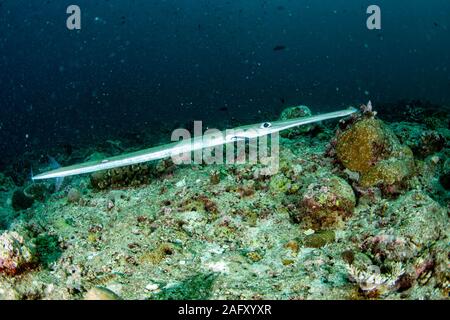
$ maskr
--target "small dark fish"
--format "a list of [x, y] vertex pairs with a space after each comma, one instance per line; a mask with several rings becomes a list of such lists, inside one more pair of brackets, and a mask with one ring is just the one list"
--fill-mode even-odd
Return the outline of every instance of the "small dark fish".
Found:
[[280, 51], [286, 49], [286, 46], [282, 45], [278, 45], [274, 47], [273, 50], [274, 51]]
[[225, 107], [221, 107], [220, 106], [219, 111], [224, 112], [228, 111], [228, 107], [227, 107], [223, 106]]
[[281, 97], [280, 100], [283, 105], [284, 105], [286, 101], [285, 102], [285, 98]]
[[436, 27], [440, 27], [440, 26], [437, 22], [433, 22], [433, 25]]
[[277, 10], [284, 10], [285, 8], [286, 7], [279, 5], [281, 6], [277, 6]]

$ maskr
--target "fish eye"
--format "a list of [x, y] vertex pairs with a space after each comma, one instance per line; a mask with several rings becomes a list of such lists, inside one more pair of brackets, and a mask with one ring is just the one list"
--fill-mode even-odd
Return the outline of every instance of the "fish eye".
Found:
[[262, 123], [260, 128], [269, 128], [273, 125], [269, 122], [266, 122]]

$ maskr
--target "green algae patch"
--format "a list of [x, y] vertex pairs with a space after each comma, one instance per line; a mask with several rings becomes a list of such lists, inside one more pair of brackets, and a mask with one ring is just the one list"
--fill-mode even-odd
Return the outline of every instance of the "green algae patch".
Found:
[[75, 230], [77, 226], [77, 222], [71, 217], [55, 217], [55, 220], [52, 221], [52, 224], [56, 230], [57, 230], [62, 234], [68, 234]]
[[275, 175], [270, 181], [269, 186], [270, 190], [275, 193], [294, 194], [300, 189], [299, 185], [294, 183], [289, 179], [285, 176], [280, 174], [279, 175]]
[[145, 253], [140, 257], [140, 262], [144, 263], [148, 263], [154, 265], [156, 265], [160, 263], [168, 256], [172, 255], [174, 252], [174, 247], [172, 244], [168, 243], [162, 243], [153, 250]]
[[47, 267], [52, 263], [57, 261], [61, 257], [62, 253], [62, 249], [61, 249], [59, 244], [58, 237], [54, 235], [42, 234], [37, 237], [35, 241], [36, 249], [36, 254], [39, 259], [40, 263]]
[[218, 276], [217, 274], [213, 273], [206, 274], [200, 273], [186, 279], [180, 283], [172, 286], [163, 288], [161, 291], [156, 294], [150, 299], [157, 300], [205, 300], [210, 298], [213, 285]]
[[326, 245], [326, 244], [333, 243], [335, 240], [335, 232], [331, 230], [323, 230], [325, 231], [320, 231], [316, 233], [309, 235], [306, 236], [303, 242], [305, 247], [314, 248], [320, 248]]

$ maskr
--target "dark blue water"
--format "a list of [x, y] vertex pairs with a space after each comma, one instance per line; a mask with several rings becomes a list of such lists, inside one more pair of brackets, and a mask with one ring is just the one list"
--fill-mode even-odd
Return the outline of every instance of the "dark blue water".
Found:
[[[245, 122], [261, 115], [276, 117], [283, 106], [300, 103], [310, 105], [314, 111], [336, 109], [349, 104], [358, 104], [371, 99], [375, 104], [403, 99], [421, 99], [442, 105], [450, 103], [450, 0], [415, 1], [285, 0], [272, 1], [176, 0], [169, 1], [133, 0], [94, 1], [90, 0], [0, 0], [0, 155], [15, 155], [28, 151], [39, 152], [58, 144], [70, 143], [75, 146], [95, 138], [114, 138], [118, 132], [181, 123], [194, 119], [219, 124], [234, 119]], [[82, 29], [70, 32], [66, 27], [66, 8], [71, 4], [80, 5], [82, 12]], [[366, 29], [366, 8], [371, 4], [380, 5], [382, 15], [382, 30]]]

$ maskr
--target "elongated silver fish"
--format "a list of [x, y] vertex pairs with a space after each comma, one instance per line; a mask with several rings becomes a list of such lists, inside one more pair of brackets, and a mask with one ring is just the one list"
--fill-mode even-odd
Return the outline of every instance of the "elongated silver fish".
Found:
[[245, 139], [251, 139], [267, 135], [291, 128], [320, 121], [347, 116], [357, 112], [357, 109], [351, 107], [347, 109], [313, 116], [294, 119], [260, 123], [238, 127], [230, 130], [222, 131], [222, 134], [213, 133], [163, 145], [100, 160], [91, 161], [79, 164], [63, 167], [34, 176], [32, 180], [38, 180], [76, 175], [137, 164], [154, 160], [162, 159], [198, 150], [226, 144]]

